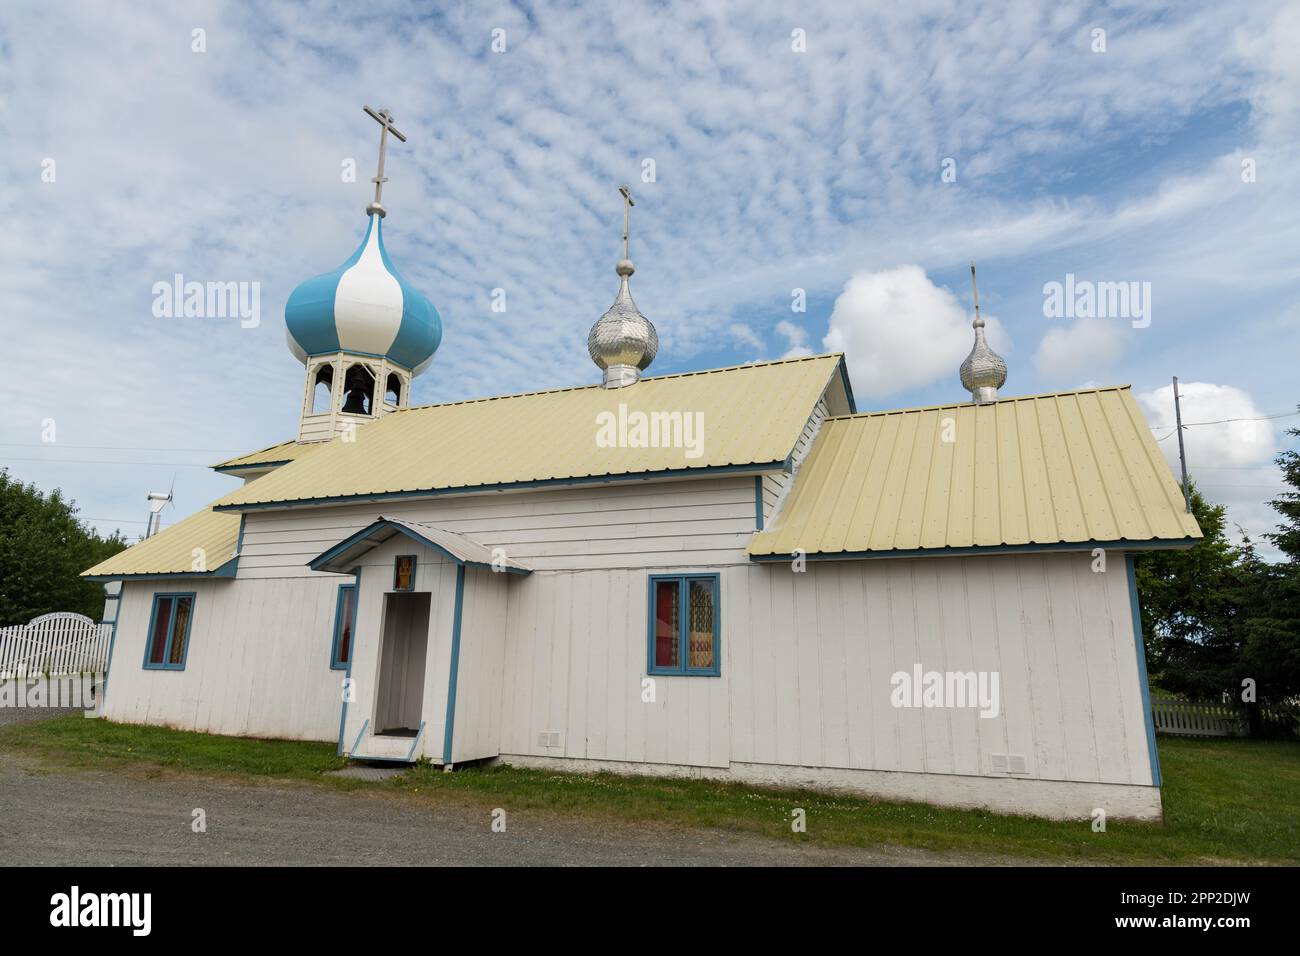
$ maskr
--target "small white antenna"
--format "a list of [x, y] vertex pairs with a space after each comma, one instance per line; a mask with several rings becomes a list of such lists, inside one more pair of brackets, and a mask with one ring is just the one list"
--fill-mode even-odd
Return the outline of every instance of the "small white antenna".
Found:
[[167, 493], [157, 492], [149, 492], [146, 496], [149, 503], [150, 512], [144, 537], [149, 538], [161, 528], [161, 510], [173, 501], [175, 475], [174, 474], [171, 487]]

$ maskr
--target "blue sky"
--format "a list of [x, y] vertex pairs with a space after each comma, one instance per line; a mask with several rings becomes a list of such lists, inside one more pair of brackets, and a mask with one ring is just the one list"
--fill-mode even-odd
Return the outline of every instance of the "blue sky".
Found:
[[[62, 487], [99, 529], [140, 533], [146, 492], [176, 482], [174, 521], [235, 486], [199, 466], [294, 435], [303, 373], [284, 345], [283, 302], [296, 283], [342, 263], [362, 236], [378, 137], [361, 104], [390, 108], [410, 140], [390, 152], [385, 240], [398, 268], [440, 308], [443, 348], [413, 390], [418, 403], [596, 381], [584, 336], [615, 295], [621, 214], [617, 185], [629, 181], [638, 201], [632, 221], [633, 294], [663, 343], [651, 375], [844, 347], [863, 409], [961, 400], [956, 368], [970, 346], [969, 262], [976, 259], [991, 341], [1011, 367], [1004, 396], [1131, 382], [1159, 437], [1167, 433], [1169, 376], [1181, 376], [1187, 421], [1258, 417], [1297, 410], [1300, 268], [1295, 161], [1300, 115], [1300, 13], [1296, 4], [919, 3], [906, 4], [699, 4], [468, 5], [440, 14], [406, 3], [192, 6], [10, 3], [0, 26], [0, 121], [4, 131], [0, 284], [6, 373], [0, 385], [0, 465], [44, 487]], [[1265, 502], [1280, 486], [1271, 461], [1299, 418], [1189, 429], [1189, 458], [1204, 489], [1256, 536], [1275, 522]], [[179, 273], [192, 280], [260, 282], [262, 321], [154, 318], [151, 287]], [[1151, 323], [1046, 318], [1043, 286], [1065, 278], [1151, 283]], [[490, 311], [492, 289], [506, 290], [507, 312]], [[807, 311], [791, 312], [792, 289], [806, 290]], [[504, 30], [505, 52], [492, 52], [493, 30]], [[339, 175], [346, 160], [356, 161], [357, 182]]]

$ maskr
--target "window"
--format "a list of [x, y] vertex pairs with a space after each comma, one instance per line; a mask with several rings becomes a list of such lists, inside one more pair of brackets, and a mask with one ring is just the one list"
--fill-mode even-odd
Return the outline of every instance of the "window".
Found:
[[402, 383], [397, 373], [391, 373], [387, 376], [384, 400], [387, 403], [395, 406], [400, 405]]
[[406, 591], [413, 590], [414, 586], [416, 561], [416, 555], [400, 555], [395, 558], [393, 590]]
[[718, 676], [720, 672], [720, 634], [719, 575], [650, 576], [648, 674]]
[[331, 654], [331, 669], [346, 669], [350, 662], [356, 613], [356, 585], [352, 584], [339, 585]]
[[165, 669], [184, 670], [188, 646], [188, 638], [195, 597], [195, 593], [178, 593], [174, 594], [155, 594], [147, 639], [144, 665], [145, 669]]

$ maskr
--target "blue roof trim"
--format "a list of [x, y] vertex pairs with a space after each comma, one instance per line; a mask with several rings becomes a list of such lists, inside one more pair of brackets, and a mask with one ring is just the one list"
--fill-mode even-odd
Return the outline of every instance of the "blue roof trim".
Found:
[[167, 572], [85, 576], [83, 580], [98, 582], [148, 580], [171, 579], [201, 579], [206, 578], [233, 579], [236, 573], [238, 561], [238, 553], [214, 571], [200, 572], [189, 571], [183, 572]]
[[[1183, 549], [1193, 547], [1200, 539], [1187, 538], [1172, 540], [1126, 540], [1040, 543], [879, 551], [852, 551], [825, 553], [811, 553], [800, 556], [809, 561], [889, 559], [919, 557], [943, 557], [1013, 553], [1029, 553], [1053, 551], [1088, 551], [1099, 548], [1106, 550], [1144, 550]], [[775, 554], [771, 555], [749, 555], [749, 561], [759, 563], [789, 562], [795, 559], [794, 554]]]
[[212, 470], [219, 473], [236, 473], [244, 471], [259, 470], [277, 467], [291, 463], [292, 459], [286, 460], [270, 461], [231, 466], [212, 466]]
[[857, 414], [858, 410], [852, 389], [845, 359], [842, 354], [838, 360], [837, 366], [846, 395], [850, 414]]
[[214, 505], [212, 510], [241, 512], [346, 502], [356, 503], [413, 497], [426, 497], [500, 490], [519, 490], [531, 488], [600, 483], [612, 483], [659, 478], [688, 477], [699, 475], [736, 474], [752, 474], [789, 469], [791, 458], [787, 458], [771, 462], [652, 471], [497, 483], [478, 485], [391, 492], [380, 492], [240, 504]]

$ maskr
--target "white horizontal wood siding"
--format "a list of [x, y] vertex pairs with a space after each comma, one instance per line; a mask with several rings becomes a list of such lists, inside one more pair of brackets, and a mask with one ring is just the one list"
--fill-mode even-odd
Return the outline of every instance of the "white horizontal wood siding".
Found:
[[242, 579], [321, 576], [305, 566], [311, 559], [383, 515], [431, 524], [469, 535], [489, 547], [503, 547], [510, 556], [536, 569], [660, 567], [745, 560], [742, 553], [755, 524], [754, 481], [752, 475], [670, 482], [651, 482], [426, 499], [406, 499], [304, 510], [253, 512], [246, 516], [238, 576]]

